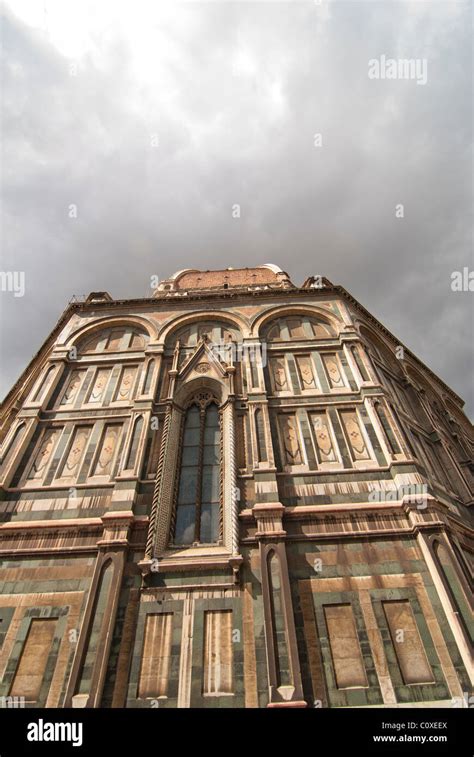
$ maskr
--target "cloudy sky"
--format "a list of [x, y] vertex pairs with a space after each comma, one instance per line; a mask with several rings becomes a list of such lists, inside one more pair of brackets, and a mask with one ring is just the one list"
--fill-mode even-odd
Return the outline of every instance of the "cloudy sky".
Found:
[[[473, 329], [472, 293], [451, 291], [451, 273], [473, 267], [471, 247], [472, 48], [470, 4], [454, 0], [402, 2], [336, 0], [316, 2], [150, 2], [110, 0], [15, 0], [2, 7], [2, 177], [1, 271], [25, 271], [27, 288], [23, 297], [0, 291], [1, 396], [5, 394], [54, 325], [72, 295], [105, 289], [115, 297], [149, 296], [150, 275], [165, 278], [182, 267], [215, 268], [276, 262], [299, 284], [310, 274], [321, 274], [342, 285], [465, 399], [470, 413], [474, 410], [472, 341]], [[382, 58], [425, 60], [427, 79], [369, 79], [369, 60]], [[233, 205], [240, 204], [241, 218], [233, 218]], [[396, 205], [403, 205], [404, 218], [397, 217]]]

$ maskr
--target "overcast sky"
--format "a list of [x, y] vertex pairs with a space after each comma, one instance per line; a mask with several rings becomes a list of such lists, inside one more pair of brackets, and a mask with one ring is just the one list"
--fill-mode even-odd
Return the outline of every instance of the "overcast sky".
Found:
[[[464, 2], [341, 2], [143, 2], [48, 0], [16, 0], [4, 6], [2, 24], [2, 271], [25, 271], [25, 296], [0, 291], [1, 337], [1, 396], [6, 393], [51, 330], [72, 295], [107, 289], [113, 297], [149, 296], [150, 275], [165, 278], [184, 266], [207, 269], [275, 262], [299, 285], [310, 274], [322, 274], [345, 288], [466, 400], [469, 414], [473, 415], [472, 293], [451, 291], [451, 273], [472, 268], [472, 80], [471, 7]], [[368, 78], [369, 60], [382, 57], [425, 61], [427, 81]], [[241, 218], [232, 217], [234, 204], [241, 205]], [[403, 204], [404, 218], [395, 217], [398, 204]], [[77, 206], [77, 218], [71, 218], [70, 205]]]

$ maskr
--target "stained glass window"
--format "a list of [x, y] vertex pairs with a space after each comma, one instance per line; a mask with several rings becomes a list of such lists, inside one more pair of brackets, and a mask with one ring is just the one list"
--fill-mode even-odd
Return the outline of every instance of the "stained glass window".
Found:
[[179, 482], [176, 507], [176, 521], [174, 539], [175, 544], [210, 543], [217, 543], [219, 538], [220, 478], [220, 431], [219, 412], [216, 404], [212, 403], [203, 409], [194, 404], [188, 409], [185, 417], [180, 465]]

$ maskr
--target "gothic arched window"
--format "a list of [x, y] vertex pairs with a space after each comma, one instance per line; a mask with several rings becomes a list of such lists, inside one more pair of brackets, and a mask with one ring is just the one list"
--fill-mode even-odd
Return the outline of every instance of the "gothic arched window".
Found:
[[197, 543], [218, 543], [220, 535], [220, 441], [221, 437], [219, 411], [215, 402], [200, 399], [199, 404], [193, 403], [188, 409], [185, 414], [179, 473], [179, 479], [176, 503], [176, 514], [174, 534], [174, 543], [181, 545]]
[[32, 398], [33, 402], [41, 402], [44, 398], [46, 391], [48, 387], [49, 381], [56, 368], [55, 366], [50, 366], [47, 371], [39, 386], [35, 392]]
[[132, 438], [128, 455], [126, 463], [126, 469], [132, 469], [135, 467], [138, 449], [141, 437], [143, 425], [143, 418], [141, 415], [136, 421], [133, 431]]

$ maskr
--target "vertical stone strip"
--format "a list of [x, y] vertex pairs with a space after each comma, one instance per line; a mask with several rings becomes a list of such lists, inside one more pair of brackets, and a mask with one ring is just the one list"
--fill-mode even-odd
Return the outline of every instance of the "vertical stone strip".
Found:
[[314, 706], [323, 707], [328, 707], [328, 702], [325, 684], [325, 675], [320, 650], [315, 618], [311, 582], [310, 580], [300, 580], [299, 585], [301, 612], [302, 610], [304, 632], [310, 673], [314, 698]]
[[228, 694], [233, 692], [233, 659], [232, 636], [232, 610], [212, 610], [204, 612], [204, 641], [203, 646], [204, 650], [203, 669], [203, 693], [209, 695]]
[[376, 671], [384, 704], [389, 706], [397, 704], [395, 692], [393, 687], [380, 633], [373, 609], [369, 591], [361, 589], [359, 593], [359, 600], [365, 624]]
[[170, 403], [167, 407], [165, 416], [159, 457], [151, 508], [150, 519], [145, 552], [145, 559], [151, 559], [153, 556], [155, 540], [155, 532], [157, 524], [158, 506], [162, 489], [163, 473], [164, 464], [167, 448], [172, 411], [172, 406]]
[[194, 611], [194, 602], [192, 592], [187, 592], [183, 605], [183, 618], [181, 648], [179, 676], [179, 685], [177, 703], [177, 708], [190, 708], [191, 692], [192, 662], [193, 633]]
[[131, 589], [126, 609], [119, 653], [116, 671], [116, 676], [113, 696], [112, 701], [112, 708], [118, 708], [126, 706], [127, 685], [129, 674], [130, 657], [132, 653], [135, 636], [137, 618], [140, 594], [137, 589]]
[[224, 544], [226, 543], [225, 524], [225, 468], [224, 464], [225, 454], [225, 440], [224, 436], [226, 423], [225, 422], [225, 409], [219, 413], [219, 442], [220, 446], [219, 455], [219, 485], [220, 489], [219, 494], [220, 503], [219, 512], [219, 541]]
[[223, 472], [223, 501], [222, 505], [223, 519], [223, 536], [225, 547], [237, 556], [239, 549], [238, 495], [236, 481], [235, 426], [234, 405], [230, 400], [223, 409], [222, 418], [223, 464], [221, 468]]
[[[422, 552], [424, 559], [441, 602], [444, 611], [454, 637], [467, 672], [472, 683], [474, 684], [474, 673], [471, 652], [468, 646], [456, 611], [452, 606], [451, 600], [444, 586], [436, 565], [426, 541], [426, 537], [420, 532], [417, 537], [417, 540]], [[454, 686], [458, 689], [459, 684], [455, 675], [453, 680], [452, 678], [449, 683], [452, 694], [457, 695], [458, 691], [454, 692], [451, 680], [455, 681]], [[429, 619], [428, 626], [431, 622], [430, 632], [438, 635], [437, 623], [436, 625]], [[445, 675], [448, 666], [444, 665]], [[432, 613], [431, 603], [429, 603], [430, 612]], [[449, 655], [447, 659], [450, 666]], [[440, 651], [438, 647], [438, 655]]]
[[145, 559], [149, 560], [153, 557], [154, 553], [163, 551], [168, 543], [173, 514], [173, 497], [174, 489], [173, 485], [177, 470], [176, 462], [178, 454], [181, 425], [181, 412], [175, 408], [170, 403], [166, 409], [160, 452], [153, 495], [145, 554]]
[[243, 592], [243, 618], [244, 664], [245, 704], [245, 708], [258, 708], [258, 696], [256, 666], [256, 657], [254, 628], [253, 609], [252, 586], [250, 582], [245, 584]]
[[150, 613], [146, 616], [141, 668], [138, 686], [138, 698], [144, 698], [158, 697], [167, 695], [170, 668], [173, 613]]
[[159, 491], [154, 544], [157, 554], [167, 548], [170, 536], [174, 531], [174, 516], [175, 483], [178, 479], [178, 467], [176, 463], [178, 459], [182, 425], [182, 418], [181, 413], [177, 408], [173, 407], [166, 440], [166, 449], [163, 468], [161, 476], [161, 485]]

